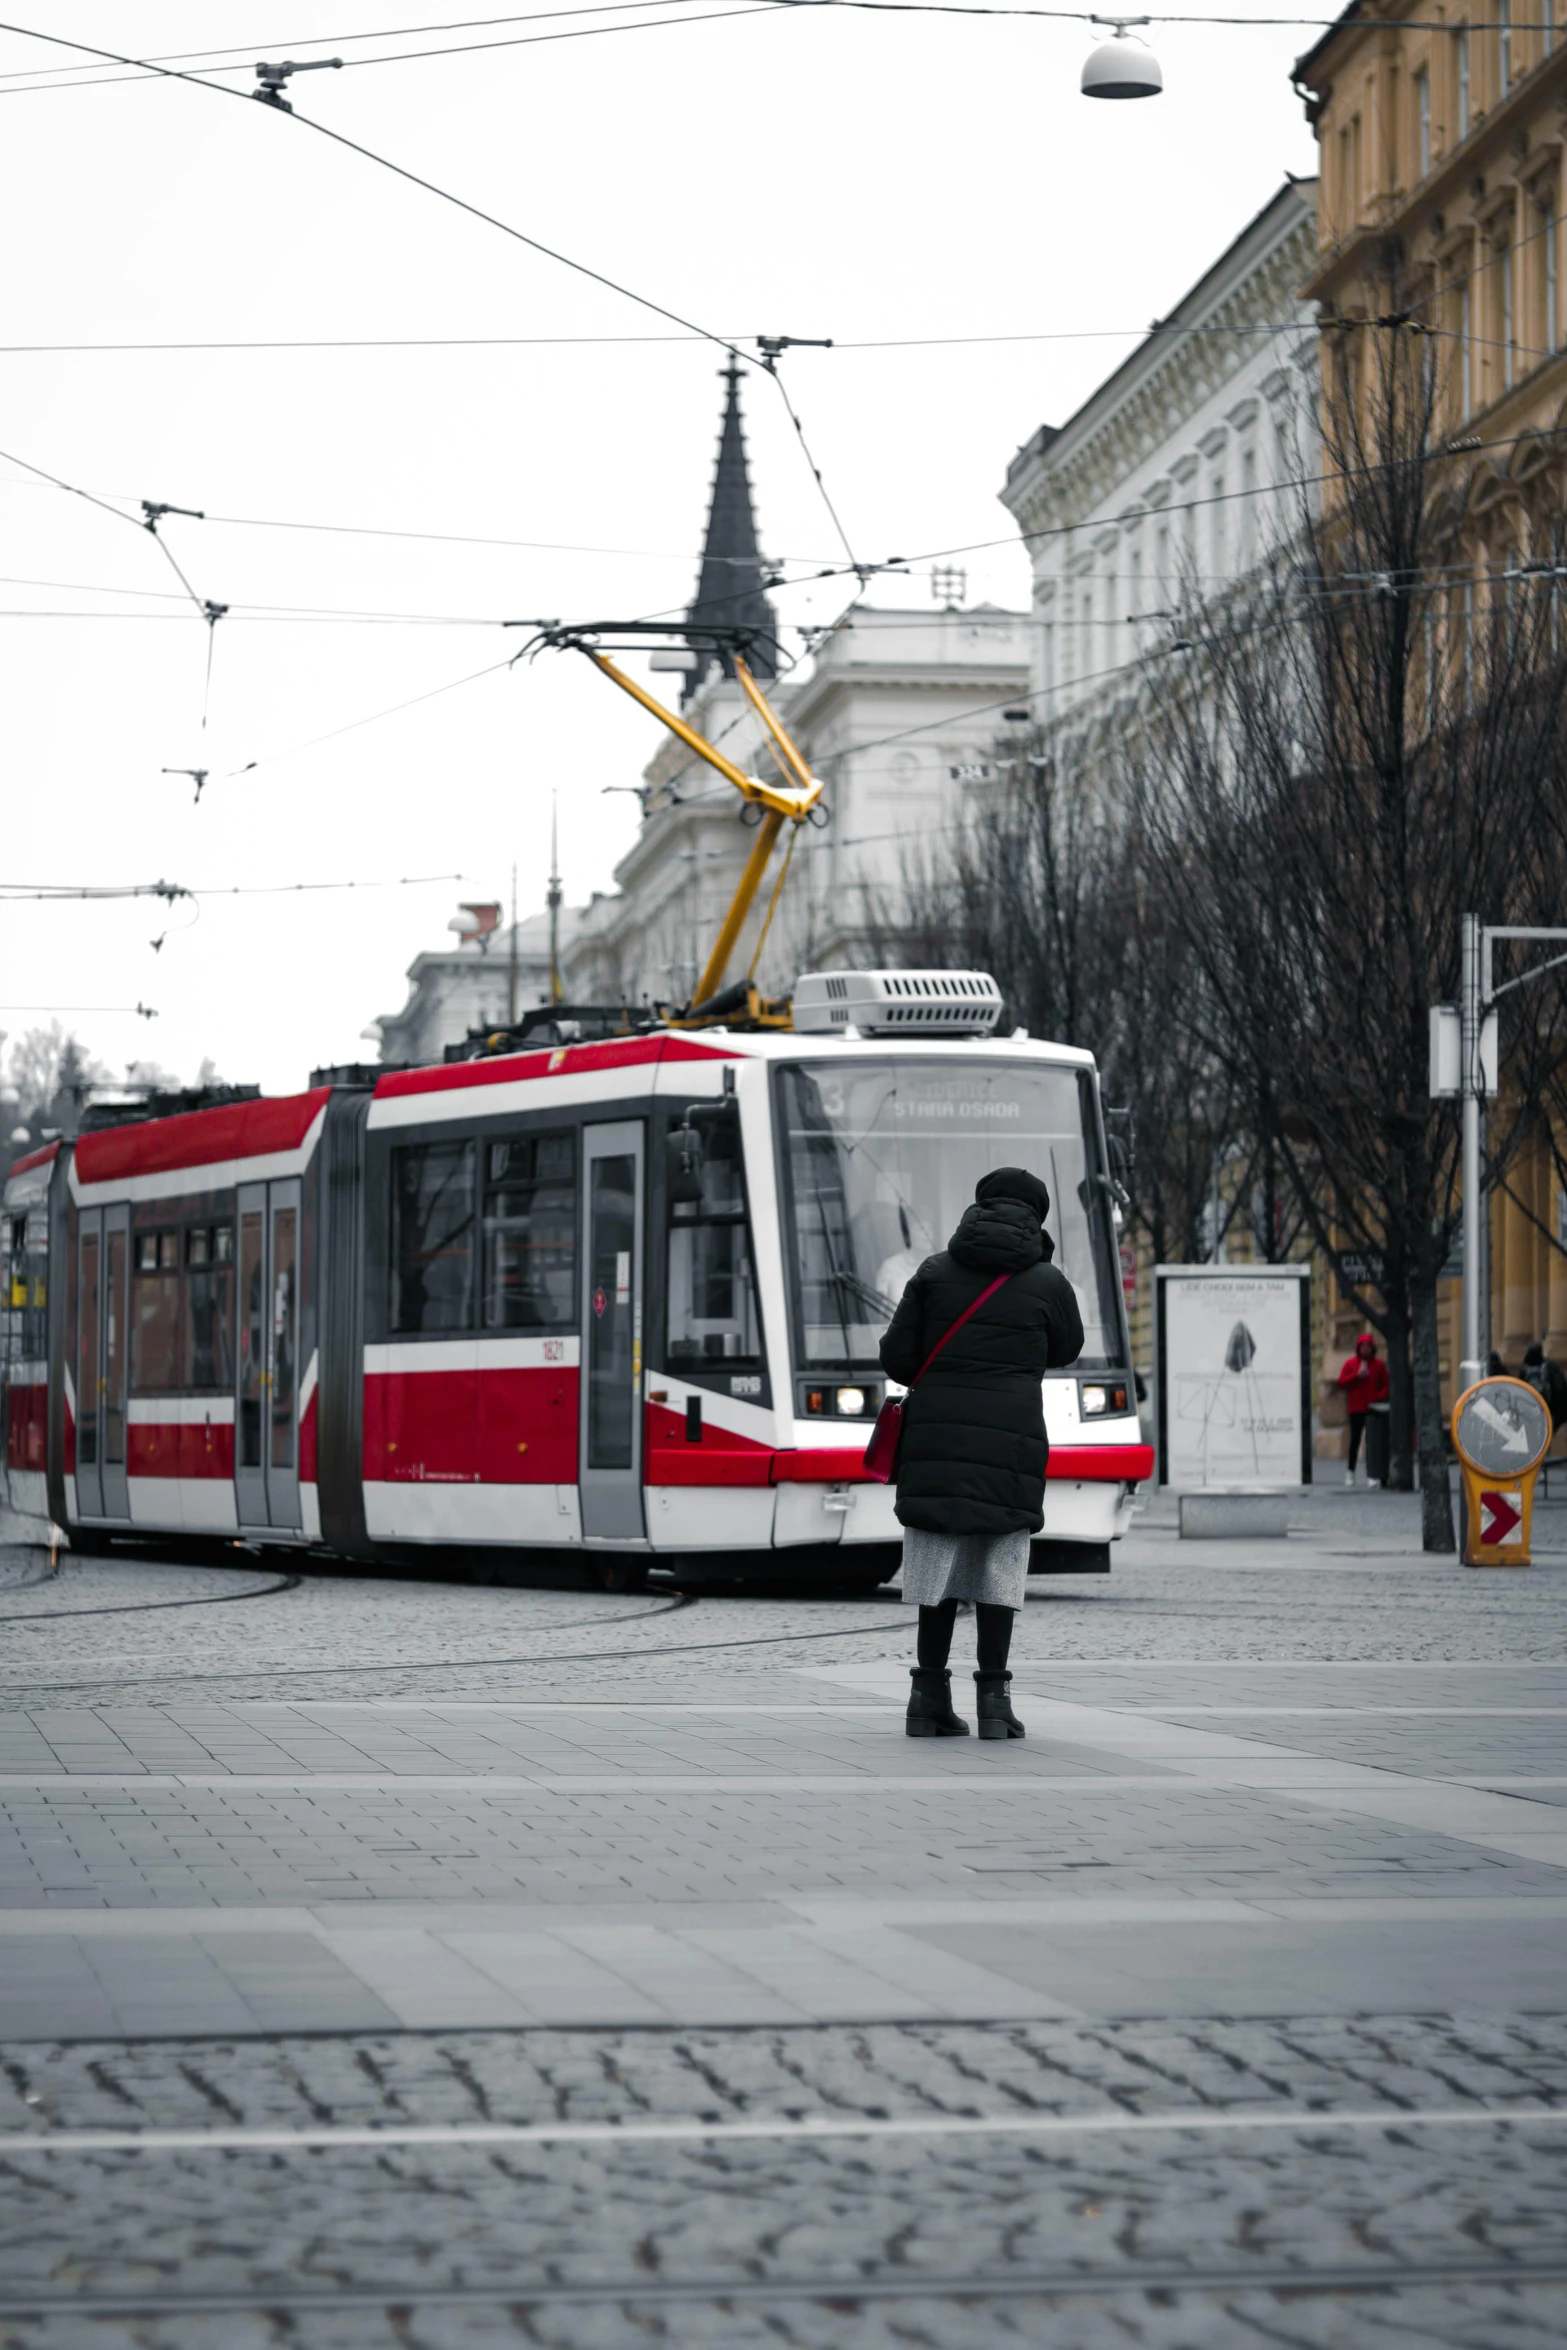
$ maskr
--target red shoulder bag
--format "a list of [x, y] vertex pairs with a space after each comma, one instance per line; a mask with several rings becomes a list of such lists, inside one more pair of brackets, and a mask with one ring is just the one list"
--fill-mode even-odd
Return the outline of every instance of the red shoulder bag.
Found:
[[870, 1478], [879, 1482], [889, 1482], [895, 1477], [903, 1428], [904, 1405], [908, 1394], [929, 1369], [934, 1360], [957, 1333], [1013, 1275], [1003, 1274], [990, 1283], [949, 1327], [928, 1354], [903, 1397], [887, 1396], [880, 1409], [865, 1454], [865, 1468]]

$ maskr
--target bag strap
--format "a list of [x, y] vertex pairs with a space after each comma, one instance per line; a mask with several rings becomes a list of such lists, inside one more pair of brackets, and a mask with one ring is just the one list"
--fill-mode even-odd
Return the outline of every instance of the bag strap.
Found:
[[991, 1282], [982, 1292], [956, 1319], [931, 1349], [910, 1385], [909, 1392], [949, 1342], [992, 1296], [1014, 1276], [1010, 1273], [1004, 1273]]

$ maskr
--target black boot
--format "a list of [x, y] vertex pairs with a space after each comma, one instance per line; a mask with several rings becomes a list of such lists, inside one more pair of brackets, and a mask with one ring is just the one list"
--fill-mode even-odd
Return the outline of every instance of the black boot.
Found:
[[1010, 1672], [979, 1672], [974, 1675], [977, 1692], [978, 1734], [982, 1740], [1024, 1739], [1025, 1728], [1012, 1711], [1009, 1692], [1011, 1677]]
[[912, 1686], [906, 1719], [906, 1734], [911, 1737], [952, 1737], [969, 1735], [969, 1726], [952, 1709], [949, 1671], [916, 1668], [911, 1669]]

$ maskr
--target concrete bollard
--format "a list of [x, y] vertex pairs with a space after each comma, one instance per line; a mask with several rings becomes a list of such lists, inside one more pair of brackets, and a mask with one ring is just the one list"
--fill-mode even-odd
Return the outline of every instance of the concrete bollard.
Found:
[[1179, 1498], [1179, 1534], [1181, 1539], [1284, 1537], [1288, 1534], [1292, 1496], [1288, 1491], [1271, 1493], [1217, 1492], [1182, 1494]]

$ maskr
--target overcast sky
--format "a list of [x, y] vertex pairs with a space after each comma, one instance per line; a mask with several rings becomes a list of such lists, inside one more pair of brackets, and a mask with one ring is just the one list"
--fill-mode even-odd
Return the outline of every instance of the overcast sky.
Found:
[[[0, 875], [7, 883], [97, 885], [168, 878], [201, 890], [200, 906], [7, 904], [0, 911], [0, 1026], [16, 1035], [54, 1008], [112, 1068], [149, 1053], [185, 1078], [209, 1055], [227, 1078], [291, 1089], [315, 1062], [371, 1054], [359, 1031], [405, 999], [404, 971], [464, 896], [504, 896], [515, 858], [523, 912], [541, 904], [554, 789], [568, 898], [606, 887], [634, 829], [635, 802], [602, 789], [636, 780], [657, 730], [574, 657], [548, 654], [361, 727], [369, 715], [509, 659], [508, 617], [677, 611], [691, 594], [719, 415], [718, 350], [685, 338], [673, 327], [264, 106], [152, 79], [46, 91], [0, 79], [0, 155], [8, 260], [0, 355], [0, 449], [135, 512], [144, 497], [204, 510], [206, 521], [166, 520], [166, 543], [201, 599], [289, 609], [217, 624], [207, 728], [201, 726], [208, 631], [146, 531], [0, 463], [5, 759]], [[924, 557], [911, 582], [873, 585], [872, 600], [928, 603], [931, 554], [966, 545], [970, 600], [1026, 601], [1027, 564], [995, 495], [1018, 443], [1068, 414], [1315, 147], [1287, 78], [1308, 29], [1158, 27], [1164, 97], [1108, 107], [1079, 96], [1083, 25], [681, 0], [396, 40], [345, 37], [442, 20], [441, 9], [243, 0], [227, 6], [50, 0], [47, 30], [143, 56], [193, 51], [216, 30], [247, 59], [511, 40], [523, 44], [304, 76], [293, 87], [306, 113], [718, 334], [833, 336], [786, 361], [789, 385], [857, 555]], [[763, 548], [796, 563], [843, 553], [772, 384], [753, 371], [743, 391]], [[42, 352], [15, 345], [447, 336], [540, 338], [505, 349]], [[430, 887], [224, 898], [222, 888], [452, 874]], [[786, 621], [828, 620], [845, 599], [839, 581], [783, 593]], [[0, 75], [29, 75], [70, 53], [1, 36]], [[1065, 338], [870, 350], [853, 343], [960, 336]], [[540, 40], [618, 19], [656, 29]], [[169, 766], [213, 771], [200, 803]], [[527, 542], [500, 547], [378, 532]]]

